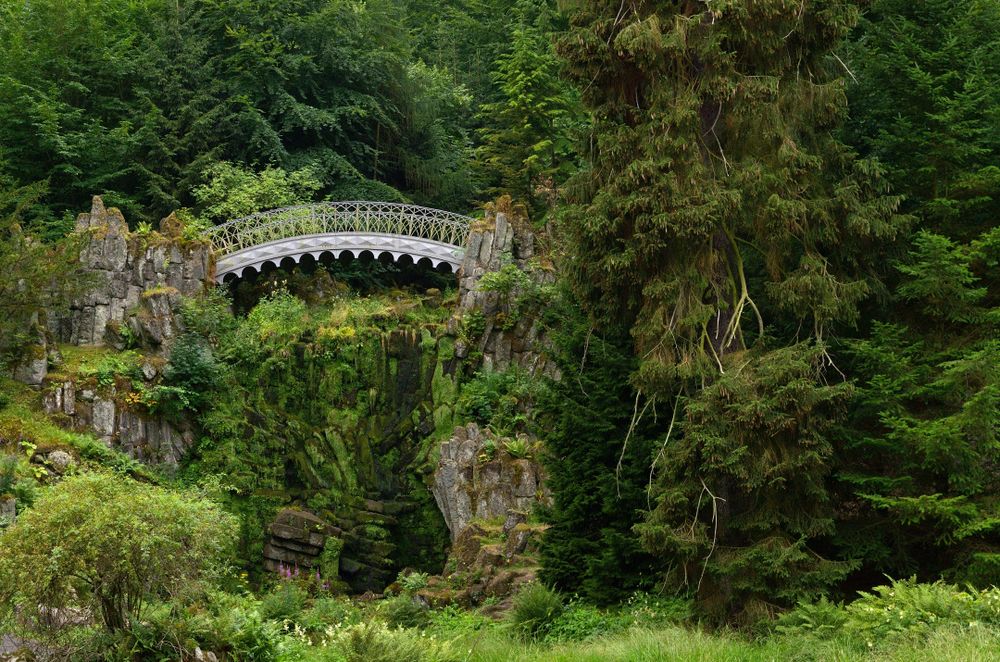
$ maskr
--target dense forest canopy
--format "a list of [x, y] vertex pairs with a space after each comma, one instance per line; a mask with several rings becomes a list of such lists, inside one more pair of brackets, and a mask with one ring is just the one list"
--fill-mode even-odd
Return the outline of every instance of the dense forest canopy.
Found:
[[[907, 637], [939, 617], [1000, 628], [995, 592], [1000, 579], [1000, 8], [995, 0], [596, 0], [585, 2], [531, 0], [0, 0], [0, 359], [17, 366], [45, 336], [43, 310], [56, 314], [91, 283], [79, 272], [79, 239], [65, 239], [74, 217], [98, 193], [146, 237], [154, 222], [176, 212], [193, 242], [200, 230], [252, 212], [326, 199], [407, 202], [491, 218], [501, 209], [538, 250], [528, 257], [506, 253], [481, 287], [503, 311], [488, 329], [521, 330], [537, 317], [555, 373], [493, 372], [471, 340], [488, 325], [481, 312], [453, 314], [455, 280], [377, 261], [334, 264], [240, 284], [232, 301], [219, 291], [184, 303], [186, 330], [167, 357], [158, 411], [188, 417], [196, 442], [179, 475], [186, 490], [177, 498], [195, 513], [201, 496], [237, 514], [239, 559], [254, 581], [268, 518], [288, 494], [320, 511], [364, 482], [405, 492], [416, 508], [408, 535], [375, 530], [367, 547], [404, 549], [406, 562], [428, 566], [445, 558], [446, 534], [425, 483], [447, 426], [471, 421], [511, 438], [510, 457], [529, 455], [526, 439], [537, 440], [552, 502], [531, 515], [545, 531], [538, 552], [539, 580], [573, 602], [541, 588], [509, 606], [524, 637], [578, 636], [587, 620], [656, 610], [707, 624], [802, 636], [774, 655], [819, 660], [840, 631], [865, 655], [881, 626], [863, 620], [876, 611]], [[404, 415], [378, 393], [401, 363], [393, 343], [404, 349], [431, 404]], [[378, 465], [367, 460], [385, 450], [359, 431], [386, 420], [406, 431]], [[138, 490], [153, 502], [173, 496], [101, 483], [112, 494]], [[116, 611], [115, 630], [140, 612]], [[935, 614], [906, 622], [906, 609]], [[524, 273], [545, 271], [541, 285]]]

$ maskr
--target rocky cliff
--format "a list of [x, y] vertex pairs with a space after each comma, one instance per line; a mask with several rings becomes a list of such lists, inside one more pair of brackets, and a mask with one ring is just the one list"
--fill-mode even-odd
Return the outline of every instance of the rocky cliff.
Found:
[[[553, 283], [556, 275], [545, 257], [536, 254], [534, 235], [527, 226], [527, 222], [504, 212], [491, 210], [485, 219], [474, 224], [467, 242], [464, 259], [459, 272], [459, 306], [451, 328], [461, 338], [455, 349], [458, 357], [481, 361], [485, 369], [503, 371], [513, 366], [533, 374], [558, 378], [558, 370], [547, 354], [547, 341], [538, 311], [529, 310], [527, 314], [521, 314], [519, 302], [529, 288], [536, 288]], [[483, 288], [483, 279], [487, 274], [500, 272], [506, 267], [513, 268], [525, 276], [508, 293]], [[461, 332], [463, 321], [479, 319], [483, 325], [471, 334]]]
[[550, 497], [544, 482], [544, 473], [539, 463], [529, 457], [515, 457], [505, 448], [510, 441], [481, 430], [475, 423], [456, 428], [451, 438], [440, 446], [440, 459], [434, 475], [433, 493], [454, 542], [473, 520], [505, 519], [513, 513], [528, 513], [539, 503], [547, 503]]
[[76, 220], [76, 231], [88, 237], [81, 258], [88, 270], [96, 274], [98, 283], [87, 295], [71, 305], [69, 314], [50, 318], [49, 327], [55, 341], [79, 345], [122, 345], [128, 336], [150, 348], [162, 348], [176, 334], [178, 327], [176, 314], [181, 297], [199, 294], [212, 280], [213, 261], [210, 247], [205, 242], [183, 239], [181, 225], [173, 215], [163, 220], [159, 232], [131, 233], [120, 211], [114, 208], [107, 209], [99, 196], [94, 196], [90, 213], [81, 214]]

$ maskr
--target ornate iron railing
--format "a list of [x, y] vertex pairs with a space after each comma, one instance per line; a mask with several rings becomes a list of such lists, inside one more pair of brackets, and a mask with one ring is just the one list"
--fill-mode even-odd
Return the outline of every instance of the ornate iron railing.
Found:
[[455, 213], [407, 204], [379, 202], [349, 201], [345, 202], [326, 202], [278, 209], [257, 213], [222, 224], [207, 231], [206, 235], [218, 255], [226, 255], [273, 241], [300, 236], [349, 232], [356, 233], [379, 233], [417, 237], [463, 247], [468, 235], [472, 219]]

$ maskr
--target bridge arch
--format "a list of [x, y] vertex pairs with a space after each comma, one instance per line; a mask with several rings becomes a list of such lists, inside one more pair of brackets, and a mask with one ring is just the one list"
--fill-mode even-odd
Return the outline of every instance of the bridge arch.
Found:
[[330, 253], [335, 259], [346, 253], [358, 259], [366, 250], [376, 258], [388, 253], [395, 262], [408, 255], [416, 264], [426, 259], [434, 269], [446, 264], [455, 272], [461, 263], [472, 219], [455, 213], [412, 205], [377, 202], [350, 201], [346, 202], [326, 202], [266, 211], [230, 221], [205, 232], [216, 253], [216, 281], [220, 283], [242, 277], [249, 271], [260, 272], [268, 262], [278, 268], [283, 261], [290, 260], [297, 264], [309, 258], [319, 261], [323, 253]]

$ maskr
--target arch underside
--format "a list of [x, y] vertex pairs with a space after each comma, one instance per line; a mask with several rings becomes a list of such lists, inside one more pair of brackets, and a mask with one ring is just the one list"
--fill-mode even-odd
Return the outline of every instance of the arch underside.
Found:
[[262, 244], [219, 257], [216, 264], [216, 282], [221, 283], [231, 274], [240, 279], [249, 268], [259, 273], [267, 261], [277, 266], [287, 257], [298, 263], [308, 254], [318, 261], [323, 253], [330, 253], [335, 258], [347, 252], [356, 258], [367, 251], [377, 258], [384, 253], [389, 253], [395, 262], [405, 255], [411, 257], [415, 263], [425, 258], [436, 268], [443, 263], [450, 265], [453, 271], [458, 271], [464, 252], [460, 247], [432, 240], [403, 235], [376, 233], [330, 233], [291, 237]]

